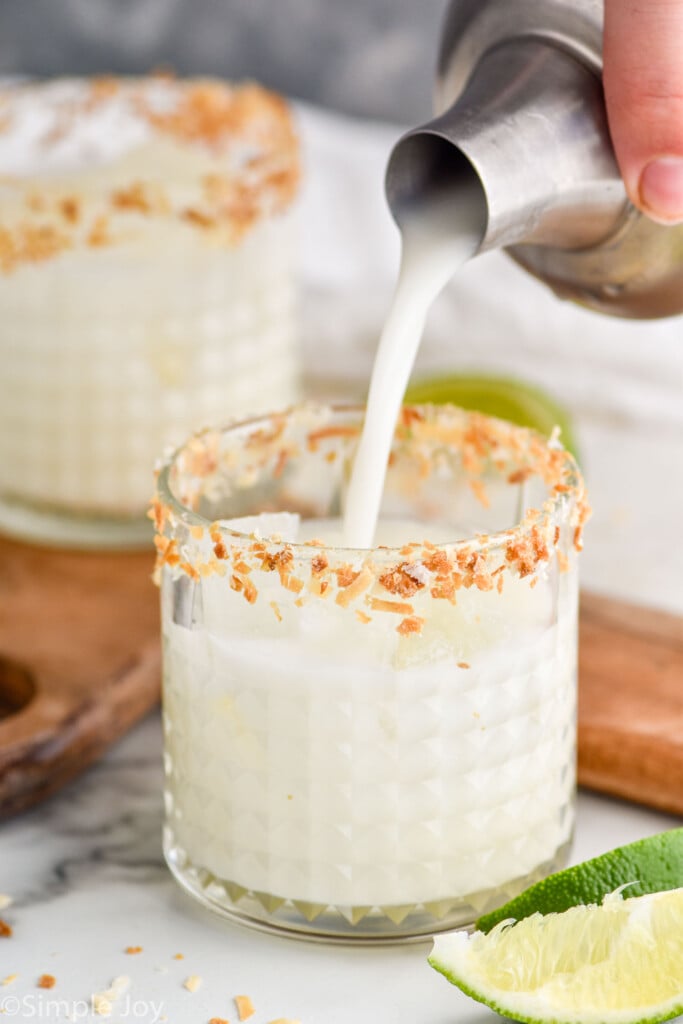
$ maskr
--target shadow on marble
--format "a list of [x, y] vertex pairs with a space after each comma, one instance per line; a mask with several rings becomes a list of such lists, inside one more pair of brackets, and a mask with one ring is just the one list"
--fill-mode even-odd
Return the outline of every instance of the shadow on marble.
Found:
[[161, 736], [159, 713], [155, 711], [109, 752], [105, 758], [46, 802], [0, 826], [0, 845], [4, 888], [11, 893], [17, 906], [50, 899], [102, 879], [125, 880], [150, 883], [166, 879], [167, 873], [162, 854], [161, 835], [163, 818]]

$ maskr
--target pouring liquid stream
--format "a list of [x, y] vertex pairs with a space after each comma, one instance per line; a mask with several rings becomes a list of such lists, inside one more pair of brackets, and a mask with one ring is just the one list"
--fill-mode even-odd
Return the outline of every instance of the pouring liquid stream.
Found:
[[480, 182], [466, 181], [431, 196], [407, 211], [401, 222], [402, 248], [399, 276], [391, 307], [381, 336], [372, 372], [364, 424], [353, 466], [344, 508], [343, 537], [346, 548], [369, 548], [373, 546], [394, 431], [431, 305], [448, 281], [477, 252], [485, 230], [486, 217]]

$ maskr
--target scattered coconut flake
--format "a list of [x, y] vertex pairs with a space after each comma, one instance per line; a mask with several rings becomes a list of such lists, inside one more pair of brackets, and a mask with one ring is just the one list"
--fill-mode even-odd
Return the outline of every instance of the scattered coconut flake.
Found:
[[14, 973], [6, 976], [0, 983], [0, 985], [4, 986], [8, 986], [18, 979], [18, 974]]
[[251, 997], [243, 995], [234, 996], [234, 1000], [238, 1015], [240, 1021], [244, 1021], [251, 1017], [255, 1012]]
[[123, 975], [114, 978], [109, 988], [97, 993], [93, 993], [91, 1001], [93, 1012], [101, 1016], [109, 1016], [112, 1012], [114, 1003], [125, 993], [130, 985], [130, 977]]
[[92, 997], [92, 1011], [98, 1015], [107, 1017], [111, 1015], [113, 1008], [113, 1002], [101, 993], [95, 993]]
[[0, 910], [4, 910], [11, 905], [13, 901], [12, 897], [6, 894], [0, 893]]
[[56, 983], [56, 979], [53, 975], [45, 973], [40, 976], [37, 983], [38, 988], [46, 989], [50, 989], [54, 987]]
[[183, 983], [184, 988], [192, 993], [196, 992], [201, 987], [203, 980], [201, 976], [197, 975], [189, 975]]

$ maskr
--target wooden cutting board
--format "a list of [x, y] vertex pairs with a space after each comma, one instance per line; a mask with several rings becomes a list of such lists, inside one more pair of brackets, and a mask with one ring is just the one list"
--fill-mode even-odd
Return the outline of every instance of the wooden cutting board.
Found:
[[159, 700], [160, 670], [158, 591], [152, 583], [153, 554], [146, 552], [79, 553], [33, 547], [0, 538], [0, 819], [24, 809], [56, 791], [94, 761]]
[[683, 816], [683, 617], [582, 593], [579, 672], [579, 782], [585, 786]]
[[[0, 818], [7, 817], [52, 794], [94, 761], [159, 700], [160, 670], [158, 594], [150, 579], [153, 559], [151, 553], [78, 553], [34, 547], [0, 538]], [[583, 785], [683, 815], [683, 619], [586, 594], [582, 595], [579, 721], [579, 778]]]

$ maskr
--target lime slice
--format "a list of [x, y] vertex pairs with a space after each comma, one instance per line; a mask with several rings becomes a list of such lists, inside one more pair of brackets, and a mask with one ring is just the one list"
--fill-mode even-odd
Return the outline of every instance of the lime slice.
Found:
[[577, 448], [568, 413], [542, 390], [525, 382], [512, 379], [482, 375], [445, 375], [417, 381], [408, 388], [404, 400], [405, 404], [442, 404], [451, 403], [468, 410], [476, 411], [534, 429], [545, 436], [549, 436], [555, 426], [560, 426], [562, 444], [576, 456]]
[[516, 924], [502, 923], [488, 934], [457, 932], [437, 937], [429, 960], [432, 966], [470, 996], [506, 1016], [530, 1024], [639, 1024], [666, 1020], [683, 1012], [683, 888], [624, 900], [619, 893], [607, 896], [601, 906], [577, 906], [560, 914], [534, 915]]
[[580, 904], [600, 903], [605, 896], [622, 886], [628, 886], [622, 895], [628, 898], [683, 886], [683, 827], [640, 840], [554, 874], [537, 883], [498, 909], [481, 917], [476, 923], [477, 930], [488, 933], [498, 922], [508, 919], [520, 920], [534, 913], [546, 914], [563, 911]]

